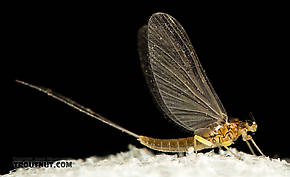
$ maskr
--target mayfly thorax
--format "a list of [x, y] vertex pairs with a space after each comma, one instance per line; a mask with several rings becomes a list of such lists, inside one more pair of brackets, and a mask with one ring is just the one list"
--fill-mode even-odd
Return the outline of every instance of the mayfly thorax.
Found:
[[257, 124], [254, 120], [248, 121], [241, 121], [236, 118], [229, 118], [223, 106], [205, 73], [190, 41], [185, 31], [178, 21], [168, 14], [162, 13], [155, 13], [150, 18], [148, 24], [141, 27], [138, 33], [138, 50], [143, 71], [148, 85], [154, 98], [163, 112], [178, 125], [193, 133], [192, 137], [172, 139], [159, 139], [136, 134], [114, 123], [80, 104], [49, 89], [37, 86], [18, 80], [16, 81], [45, 93], [54, 98], [84, 113], [137, 138], [143, 145], [155, 150], [167, 152], [185, 152], [192, 146], [195, 152], [208, 148], [223, 147], [230, 151], [235, 157], [240, 158], [228, 148], [240, 135], [247, 144], [253, 154], [255, 154], [251, 146], [249, 140], [256, 148], [260, 154], [264, 155], [253, 139], [247, 132], [255, 132], [257, 128]]

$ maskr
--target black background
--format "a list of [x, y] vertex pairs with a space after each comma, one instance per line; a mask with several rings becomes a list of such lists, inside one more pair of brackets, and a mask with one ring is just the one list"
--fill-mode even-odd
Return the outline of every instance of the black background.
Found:
[[[286, 10], [280, 4], [218, 4], [179, 4], [181, 5], [167, 3], [153, 8], [146, 4], [112, 4], [14, 4], [8, 6], [4, 16], [3, 29], [4, 45], [1, 65], [4, 77], [1, 87], [5, 89], [2, 93], [1, 140], [1, 157], [3, 172], [13, 169], [12, 163], [13, 158], [26, 157], [51, 157], [60, 159], [69, 158], [77, 159], [93, 156], [102, 156], [127, 150], [128, 144], [142, 147], [134, 138], [83, 114], [37, 91], [13, 82], [16, 78], [33, 84], [47, 87], [70, 98], [91, 109], [120, 125], [138, 134], [164, 138], [178, 137], [187, 135], [176, 126], [164, 119], [152, 100], [141, 71], [137, 50], [137, 29], [146, 23], [152, 13], [161, 11], [170, 14], [180, 22], [187, 32], [211, 82], [230, 116], [248, 119], [249, 112], [253, 112], [259, 127], [254, 139], [267, 156], [289, 157], [288, 144], [288, 85], [289, 31]], [[240, 150], [250, 152], [240, 139], [234, 146]]]

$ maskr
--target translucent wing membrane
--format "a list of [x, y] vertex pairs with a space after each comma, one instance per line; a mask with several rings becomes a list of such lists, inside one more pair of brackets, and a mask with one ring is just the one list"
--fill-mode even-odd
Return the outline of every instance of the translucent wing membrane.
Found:
[[193, 131], [199, 128], [205, 127], [213, 123], [218, 121], [222, 122], [227, 121], [227, 117], [226, 112], [223, 106], [208, 79], [200, 63], [189, 39], [184, 29], [174, 18], [167, 14], [161, 13], [156, 13], [151, 16], [148, 25], [142, 27], [139, 31], [138, 37], [139, 45], [139, 53], [141, 60], [143, 70], [148, 84], [155, 99], [164, 113], [171, 119], [181, 126], [188, 130]]

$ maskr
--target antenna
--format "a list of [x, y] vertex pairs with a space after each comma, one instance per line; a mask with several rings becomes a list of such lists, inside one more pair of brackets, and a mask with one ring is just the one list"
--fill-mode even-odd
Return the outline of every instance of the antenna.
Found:
[[249, 116], [253, 122], [257, 122], [256, 121], [254, 117], [252, 111], [251, 113], [250, 111]]

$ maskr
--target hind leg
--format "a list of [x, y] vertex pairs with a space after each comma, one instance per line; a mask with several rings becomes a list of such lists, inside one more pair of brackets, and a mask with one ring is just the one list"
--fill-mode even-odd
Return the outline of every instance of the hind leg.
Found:
[[197, 142], [196, 144], [197, 141], [201, 143], [210, 147], [214, 146], [213, 145], [213, 143], [200, 136], [196, 135], [194, 137], [194, 150], [197, 156]]

